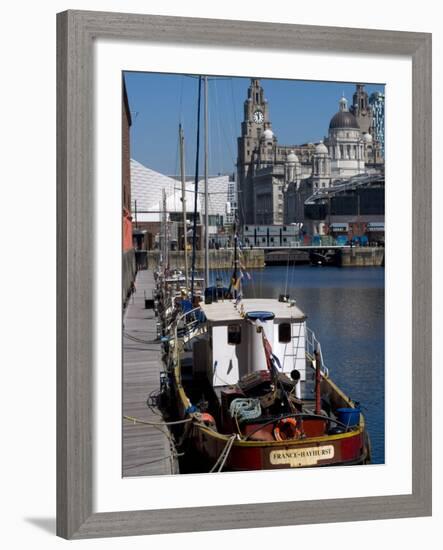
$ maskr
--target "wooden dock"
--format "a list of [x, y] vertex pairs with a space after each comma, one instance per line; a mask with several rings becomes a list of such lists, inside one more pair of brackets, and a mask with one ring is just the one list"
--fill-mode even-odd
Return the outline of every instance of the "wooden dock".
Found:
[[[157, 320], [152, 309], [145, 309], [144, 292], [150, 299], [154, 288], [154, 278], [151, 270], [138, 271], [135, 283], [137, 292], [130, 299], [124, 314], [123, 323], [123, 416], [128, 416], [152, 423], [161, 423], [162, 419], [157, 410], [151, 410], [146, 403], [149, 395], [160, 388], [160, 373], [163, 369], [160, 344], [156, 339], [156, 326]], [[172, 457], [167, 427], [136, 423], [123, 419], [123, 439], [122, 468], [124, 477], [132, 476], [169, 475], [178, 472], [176, 461]]]

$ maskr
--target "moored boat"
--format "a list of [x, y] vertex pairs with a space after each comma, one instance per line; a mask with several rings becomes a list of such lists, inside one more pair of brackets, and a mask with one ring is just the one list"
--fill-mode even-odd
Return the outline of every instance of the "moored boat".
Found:
[[[306, 316], [293, 302], [270, 299], [228, 300], [204, 304], [180, 317], [168, 342], [168, 381], [163, 387], [163, 400], [178, 419], [188, 421], [181, 436], [184, 453], [194, 453], [209, 471], [233, 470], [237, 471], [320, 466], [364, 464], [370, 462], [370, 446], [364, 418], [358, 405], [342, 392], [331, 379], [323, 360], [320, 344], [306, 325]], [[182, 329], [192, 320], [192, 333]]]

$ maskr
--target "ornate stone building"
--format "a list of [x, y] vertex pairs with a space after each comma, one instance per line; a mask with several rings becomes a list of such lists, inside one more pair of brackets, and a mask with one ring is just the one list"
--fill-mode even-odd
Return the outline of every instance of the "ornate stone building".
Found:
[[364, 173], [367, 165], [374, 165], [382, 161], [376, 154], [379, 149], [371, 134], [372, 122], [372, 110], [362, 84], [358, 84], [352, 109], [348, 110], [346, 98], [342, 97], [339, 102], [339, 110], [330, 120], [328, 136], [317, 144], [310, 143], [299, 145], [280, 145], [272, 129], [268, 103], [259, 79], [251, 79], [247, 98], [244, 104], [244, 118], [238, 143], [237, 175], [238, 187], [239, 218], [242, 224], [258, 224], [267, 225], [300, 222], [303, 218], [303, 205], [306, 198], [314, 193], [330, 186], [336, 181], [345, 179]]
[[244, 104], [244, 118], [241, 128], [241, 135], [238, 139], [238, 150], [237, 169], [239, 216], [241, 223], [280, 224], [284, 222], [284, 193], [290, 181], [310, 176], [312, 156], [315, 149], [314, 144], [298, 145], [280, 145], [273, 131], [269, 115], [269, 106], [259, 79], [251, 79], [251, 83], [248, 89], [248, 96]]
[[329, 131], [327, 143], [329, 155], [331, 160], [332, 175], [334, 179], [345, 179], [364, 172], [365, 170], [365, 143], [356, 118], [347, 108], [347, 102], [346, 98], [342, 97], [339, 102], [339, 110], [332, 118], [329, 125]]

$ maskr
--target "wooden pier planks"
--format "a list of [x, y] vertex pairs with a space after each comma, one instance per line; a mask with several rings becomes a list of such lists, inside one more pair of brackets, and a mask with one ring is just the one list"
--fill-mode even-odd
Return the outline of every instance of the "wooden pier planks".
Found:
[[[151, 299], [154, 286], [153, 274], [150, 270], [138, 271], [136, 279], [136, 292], [130, 299], [123, 318], [123, 416], [129, 416], [151, 422], [161, 422], [162, 418], [154, 413], [147, 407], [146, 402], [150, 393], [159, 389], [160, 373], [163, 369], [160, 344], [156, 339], [156, 318], [152, 309], [144, 309], [144, 292]], [[135, 424], [123, 419], [123, 476], [169, 475], [175, 472], [175, 462], [168, 458], [171, 454], [168, 437], [155, 427], [142, 424]], [[169, 433], [167, 427], [163, 427], [164, 432]]]

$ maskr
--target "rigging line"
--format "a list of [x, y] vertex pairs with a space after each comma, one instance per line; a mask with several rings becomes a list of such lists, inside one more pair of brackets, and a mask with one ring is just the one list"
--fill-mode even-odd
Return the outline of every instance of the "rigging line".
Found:
[[220, 113], [225, 111], [224, 107], [222, 110], [222, 105], [218, 98], [219, 98], [217, 86], [217, 82], [214, 81], [215, 92], [218, 116], [219, 124], [219, 139], [220, 155], [221, 153], [221, 134], [226, 142], [228, 152], [231, 158], [232, 164], [235, 165], [235, 161], [233, 151], [231, 145], [227, 136], [225, 128], [221, 120]]
[[[218, 138], [219, 160], [219, 173], [222, 173], [222, 141], [221, 137], [222, 133], [221, 128], [221, 105], [219, 101], [217, 86], [217, 82], [214, 80], [214, 86], [215, 94], [214, 93], [215, 100], [215, 104], [217, 116], [216, 115], [217, 123]], [[229, 154], [231, 154], [229, 150]]]
[[[231, 81], [231, 95], [233, 111], [233, 116], [234, 124], [237, 128], [240, 126], [240, 122], [237, 116], [235, 99], [234, 96], [234, 83], [232, 78]], [[234, 133], [234, 137], [236, 135], [235, 131]]]
[[295, 256], [293, 259], [293, 263], [291, 277], [291, 284], [290, 288], [293, 290], [295, 287], [295, 270], [296, 272], [295, 265]]
[[[236, 140], [235, 121], [232, 116], [227, 116], [226, 118], [229, 123], [229, 133], [234, 144], [236, 143]], [[229, 93], [229, 84], [226, 83], [225, 88], [225, 92], [224, 96], [226, 104], [226, 113], [230, 112], [230, 107], [229, 102], [230, 104]], [[232, 80], [231, 82], [231, 88], [232, 86]], [[233, 153], [233, 155], [231, 155], [235, 158]], [[234, 164], [235, 166], [235, 161]]]
[[[262, 273], [263, 269], [260, 269], [259, 276], [259, 281], [256, 286], [255, 281], [255, 280], [256, 279], [252, 278], [253, 282], [252, 295], [253, 298], [261, 297], [261, 293], [257, 295], [257, 288], [260, 283], [260, 292], [261, 290], [261, 281]], [[237, 211], [236, 218], [238, 214], [239, 209], [242, 216], [244, 220], [245, 218], [245, 212], [243, 206], [243, 204], [241, 200], [239, 200], [238, 187], [236, 187], [237, 193], [236, 192]]]
[[290, 255], [290, 251], [288, 248], [287, 253], [287, 259], [286, 274], [286, 278], [285, 285], [284, 294], [287, 295], [288, 283], [289, 273]]
[[[216, 89], [216, 82], [215, 80], [214, 85], [215, 94], [214, 92], [213, 110], [214, 114], [216, 131], [213, 132], [213, 135], [214, 151], [216, 151], [218, 145], [219, 152], [218, 150], [218, 173], [220, 173], [220, 162], [221, 156], [220, 143], [219, 120], [219, 112], [218, 99]], [[218, 135], [218, 144], [217, 139], [216, 132]], [[216, 164], [214, 161], [214, 167]]]
[[[208, 194], [209, 196], [214, 195], [226, 195], [226, 191], [212, 192], [210, 191]], [[181, 187], [178, 187], [174, 186], [174, 190], [179, 191], [181, 191]], [[198, 194], [200, 195], [204, 195], [204, 191], [199, 191]], [[138, 210], [138, 213], [146, 213], [146, 211]], [[194, 190], [189, 190], [189, 193], [194, 193]], [[213, 178], [215, 176], [210, 176], [209, 179]], [[174, 212], [174, 210], [170, 210], [172, 211], [167, 211], [170, 212]]]

